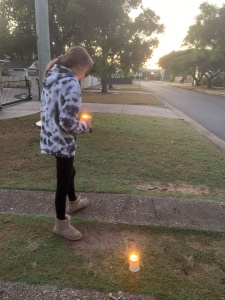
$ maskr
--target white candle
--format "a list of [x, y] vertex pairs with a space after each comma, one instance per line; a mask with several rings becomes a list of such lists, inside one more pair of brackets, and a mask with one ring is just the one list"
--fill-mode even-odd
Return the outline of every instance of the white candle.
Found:
[[129, 270], [133, 272], [136, 272], [140, 270], [139, 261], [139, 257], [137, 253], [132, 253], [129, 257]]
[[41, 128], [42, 124], [41, 120], [37, 122], [36, 121], [36, 126], [39, 128]]

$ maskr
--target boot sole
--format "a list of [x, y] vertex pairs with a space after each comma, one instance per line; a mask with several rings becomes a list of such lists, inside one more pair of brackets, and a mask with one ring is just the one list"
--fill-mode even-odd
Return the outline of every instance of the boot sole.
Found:
[[72, 212], [68, 212], [70, 211], [66, 210], [66, 213], [71, 214], [73, 214], [79, 211], [86, 209], [88, 206], [88, 205], [84, 207], [82, 207]]
[[81, 236], [75, 239], [67, 237], [53, 230], [54, 233], [69, 240], [74, 241], [80, 240], [82, 238], [82, 234], [80, 235]]

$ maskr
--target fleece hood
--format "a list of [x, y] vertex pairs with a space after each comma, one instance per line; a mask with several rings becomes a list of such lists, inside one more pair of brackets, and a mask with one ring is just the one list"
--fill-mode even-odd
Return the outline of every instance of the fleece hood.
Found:
[[66, 67], [55, 64], [50, 70], [48, 74], [45, 78], [43, 82], [43, 86], [48, 88], [52, 86], [55, 83], [62, 79], [67, 78], [76, 78], [76, 76], [71, 69], [66, 68]]

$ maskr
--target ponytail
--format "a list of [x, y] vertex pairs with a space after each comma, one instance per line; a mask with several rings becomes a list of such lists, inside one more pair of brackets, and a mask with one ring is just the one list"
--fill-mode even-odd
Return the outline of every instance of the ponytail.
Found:
[[58, 64], [60, 60], [59, 57], [53, 59], [47, 64], [45, 72], [45, 78], [47, 76], [50, 70], [53, 66], [54, 64]]
[[47, 76], [50, 70], [53, 66], [55, 64], [61, 65], [67, 68], [71, 68], [76, 66], [80, 64], [87, 66], [91, 69], [94, 63], [91, 57], [85, 49], [81, 46], [75, 46], [70, 48], [69, 48], [67, 52], [65, 54], [51, 60], [48, 64], [45, 71], [45, 76]]

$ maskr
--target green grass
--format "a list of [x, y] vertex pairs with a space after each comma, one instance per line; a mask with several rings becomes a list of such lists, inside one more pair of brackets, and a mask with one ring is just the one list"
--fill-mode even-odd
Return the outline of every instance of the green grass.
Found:
[[[83, 232], [83, 238], [78, 242], [72, 242], [59, 237], [52, 233], [54, 217], [34, 216], [29, 216], [1, 213], [0, 218], [0, 236], [1, 240], [0, 249], [0, 279], [6, 281], [20, 281], [32, 284], [52, 284], [61, 288], [65, 287], [94, 289], [106, 292], [114, 292], [119, 290], [134, 294], [145, 294], [155, 296], [157, 300], [225, 300], [225, 289], [224, 283], [225, 271], [225, 234], [190, 230], [179, 230], [156, 227], [117, 225], [73, 219], [72, 224]], [[140, 252], [140, 270], [137, 274], [130, 272], [128, 268], [128, 254], [134, 243]], [[104, 247], [99, 241], [105, 241]]]
[[[196, 198], [203, 198], [224, 201], [225, 197], [225, 158], [224, 153], [217, 149], [212, 143], [192, 129], [188, 124], [181, 120], [155, 117], [94, 113], [93, 118], [94, 129], [92, 134], [83, 134], [77, 137], [78, 146], [75, 158], [75, 165], [77, 170], [76, 187], [78, 191], [87, 192], [112, 193], [124, 193], [144, 195], [179, 196], [183, 195], [178, 189], [170, 192], [165, 189], [170, 183], [182, 188], [182, 184], [199, 188], [199, 193], [193, 195], [188, 188], [185, 192], [185, 196]], [[39, 119], [39, 114], [31, 116], [0, 121], [1, 130], [0, 137], [2, 159], [0, 163], [0, 188], [9, 188], [51, 190], [55, 190], [55, 158], [40, 154], [39, 143], [40, 131], [34, 125]], [[161, 185], [161, 189], [156, 190], [148, 189], [149, 185], [157, 186]]]
[[84, 92], [83, 95], [82, 99], [83, 103], [94, 103], [115, 104], [124, 104], [143, 105], [149, 105], [164, 106], [164, 104], [157, 99], [152, 95], [148, 93], [136, 93], [125, 92], [121, 93], [118, 91], [114, 91], [116, 92], [109, 92], [106, 94], [104, 94], [100, 92]]
[[[112, 89], [108, 89], [108, 91], [139, 91], [139, 85], [135, 84], [113, 84], [113, 88]], [[98, 86], [93, 86], [86, 89], [84, 90], [97, 90], [101, 91], [102, 86], [100, 85], [96, 85]], [[141, 87], [140, 88], [141, 90]]]

